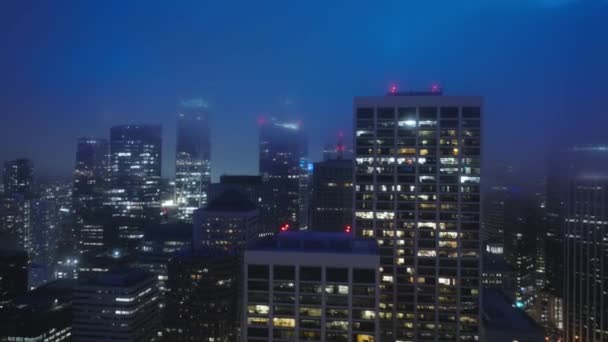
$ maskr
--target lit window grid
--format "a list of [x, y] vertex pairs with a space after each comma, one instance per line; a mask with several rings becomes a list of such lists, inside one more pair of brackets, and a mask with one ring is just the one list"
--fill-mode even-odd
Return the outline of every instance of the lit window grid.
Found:
[[[353, 281], [353, 268], [348, 266], [348, 282], [334, 282], [326, 280], [326, 268], [344, 268], [336, 266], [321, 266], [315, 265], [310, 267], [320, 267], [322, 276], [321, 281], [312, 281], [300, 280], [300, 273], [301, 267], [309, 267], [304, 265], [287, 265], [295, 267], [295, 277], [294, 281], [274, 279], [273, 264], [265, 265], [269, 267], [269, 279], [257, 278], [248, 276], [247, 265], [256, 265], [253, 261], [251, 264], [246, 263], [244, 268], [245, 276], [245, 317], [243, 321], [244, 335], [252, 342], [256, 337], [247, 336], [247, 327], [268, 328], [269, 336], [258, 340], [261, 341], [280, 341], [285, 339], [274, 335], [279, 331], [284, 329], [293, 333], [296, 339], [307, 333], [318, 334], [320, 340], [325, 340], [329, 334], [348, 335], [348, 341], [357, 341], [356, 336], [363, 335], [374, 336], [379, 324], [377, 312], [379, 290], [375, 283], [357, 283]], [[372, 296], [359, 296], [354, 294], [353, 289], [356, 285], [375, 289]], [[252, 289], [248, 287], [250, 280], [268, 282], [267, 290]], [[300, 295], [309, 296], [318, 296], [322, 299], [319, 304], [301, 302]], [[275, 312], [275, 305], [293, 307], [295, 313], [289, 314]], [[348, 311], [348, 315], [344, 317], [331, 317], [327, 315], [331, 310], [340, 311]], [[300, 326], [303, 320], [319, 321], [319, 328]], [[294, 291], [283, 291], [277, 290], [277, 285], [291, 283]], [[344, 287], [348, 293], [343, 295], [328, 292], [328, 288], [339, 288]], [[328, 298], [341, 297], [345, 299], [344, 304], [328, 304]], [[269, 308], [267, 313], [253, 313], [249, 310], [252, 306]], [[293, 302], [289, 303], [284, 301], [275, 302], [275, 296], [293, 296]], [[258, 301], [249, 299], [250, 294], [267, 296], [268, 301]], [[302, 286], [318, 287], [321, 291], [311, 292], [301, 291]], [[368, 305], [356, 305], [352, 303], [355, 298], [368, 302]], [[358, 324], [371, 323], [373, 327], [358, 329], [354, 327]], [[369, 317], [353, 317], [353, 312], [369, 313]], [[304, 307], [314, 310], [315, 314], [306, 315], [303, 311]], [[345, 326], [346, 330], [341, 330], [336, 323], [343, 323], [339, 326]]]
[[[414, 234], [409, 241], [398, 239], [390, 235], [390, 239], [386, 239], [378, 234], [399, 235], [399, 231], [394, 229], [398, 226], [397, 214], [392, 217], [384, 218], [390, 220], [389, 224], [385, 221], [380, 221], [383, 212], [378, 212], [378, 207], [385, 207], [385, 204], [393, 203], [393, 211], [399, 207], [398, 195], [388, 199], [388, 202], [378, 201], [378, 199], [383, 193], [378, 191], [384, 187], [377, 182], [377, 175], [385, 174], [393, 177], [393, 181], [386, 184], [389, 191], [396, 190], [393, 186], [398, 179], [396, 159], [409, 160], [414, 160], [415, 174], [412, 184], [414, 185], [414, 198], [411, 198], [415, 204], [413, 209], [414, 213], [413, 221], [420, 220], [420, 213], [424, 214], [419, 205], [422, 204], [418, 197], [420, 186], [426, 185], [422, 181], [419, 170], [415, 165], [418, 161], [416, 158], [426, 158], [429, 154], [430, 144], [421, 144], [419, 111], [416, 111], [416, 115], [414, 127], [411, 131], [415, 132], [415, 141], [411, 148], [403, 148], [399, 149], [397, 145], [400, 131], [400, 128], [393, 128], [388, 130], [389, 133], [392, 129], [392, 135], [380, 136], [378, 128], [383, 124], [376, 115], [368, 122], [373, 136], [372, 138], [371, 151], [368, 158], [372, 160], [371, 170], [369, 167], [362, 169], [358, 166], [364, 158], [360, 158], [358, 147], [360, 147], [362, 133], [358, 124], [358, 119], [355, 115], [355, 125], [356, 129], [355, 148], [358, 151], [355, 163], [356, 176], [369, 175], [370, 170], [374, 179], [368, 192], [363, 192], [361, 187], [357, 187], [355, 196], [356, 200], [357, 215], [360, 209], [367, 206], [375, 216], [370, 218], [362, 218], [356, 219], [356, 223], [361, 235], [376, 236], [377, 240], [382, 251], [384, 245], [388, 245], [390, 249], [394, 249], [393, 262], [382, 262], [386, 266], [391, 267], [394, 262], [397, 266], [393, 272], [385, 272], [390, 278], [383, 278], [386, 283], [382, 287], [392, 292], [392, 296], [389, 296], [389, 302], [386, 303], [387, 315], [403, 316], [407, 317], [407, 311], [414, 311], [414, 314], [418, 313], [418, 322], [423, 321], [419, 313], [423, 311], [420, 306], [414, 306], [420, 304], [419, 300], [420, 294], [430, 290], [430, 295], [435, 297], [441, 299], [439, 292], [443, 290], [441, 286], [426, 286], [419, 283], [419, 277], [406, 279], [404, 286], [398, 286], [399, 290], [404, 289], [412, 293], [417, 293], [410, 301], [415, 304], [403, 312], [393, 307], [390, 301], [391, 297], [394, 299], [402, 292], [396, 290], [392, 283], [394, 279], [402, 278], [396, 270], [401, 269], [399, 261], [405, 259], [401, 253], [406, 254], [407, 250], [392, 247], [400, 241], [404, 244], [409, 244], [413, 253], [409, 252], [409, 260], [420, 267], [418, 272], [425, 271], [434, 271], [435, 278], [439, 278], [439, 271], [448, 270], [456, 271], [455, 275], [457, 280], [456, 293], [452, 292], [450, 303], [464, 303], [459, 311], [456, 307], [447, 309], [456, 315], [456, 320], [455, 324], [452, 328], [456, 330], [460, 323], [466, 323], [462, 319], [472, 315], [473, 320], [478, 320], [479, 290], [479, 228], [479, 199], [471, 203], [477, 204], [477, 208], [471, 217], [477, 225], [477, 229], [473, 233], [474, 240], [477, 241], [478, 246], [472, 249], [470, 252], [476, 262], [473, 263], [471, 269], [442, 267], [438, 258], [434, 258], [436, 264], [427, 269], [420, 265], [421, 256], [420, 253], [420, 238], [418, 229], [414, 229]], [[438, 161], [442, 158], [454, 158], [441, 154], [452, 149], [454, 155], [458, 156], [457, 174], [462, 176], [463, 172], [472, 171], [478, 171], [473, 174], [479, 183], [479, 169], [475, 170], [464, 169], [468, 167], [462, 163], [461, 154], [464, 151], [457, 150], [465, 142], [462, 135], [463, 127], [460, 127], [462, 123], [462, 118], [458, 122], [458, 127], [453, 128], [457, 131], [457, 138], [445, 139], [443, 146], [441, 143], [441, 127], [436, 127], [434, 136], [427, 136], [424, 140], [436, 139], [436, 145], [435, 149]], [[464, 203], [461, 194], [464, 189], [464, 185], [457, 184], [456, 187], [461, 187], [458, 192], [457, 206], [456, 211], [457, 226], [461, 227], [463, 212], [459, 210]], [[456, 257], [468, 251], [462, 247], [463, 240], [462, 237], [462, 231], [458, 230], [456, 240], [457, 246], [456, 250], [457, 252]], [[387, 138], [395, 141], [387, 146], [394, 149], [394, 154], [381, 154], [386, 147], [381, 143]], [[466, 288], [461, 285], [464, 280], [471, 281], [473, 285], [470, 289], [469, 296], [464, 296], [464, 291]], [[434, 185], [440, 188], [439, 178], [441, 178], [440, 169], [437, 167], [434, 174]], [[442, 310], [436, 310], [434, 324], [447, 323], [439, 319], [439, 315], [443, 314]], [[434, 237], [435, 243], [434, 249], [437, 256], [440, 250], [437, 246], [442, 242], [437, 235]], [[439, 208], [434, 208], [435, 219], [442, 216]], [[470, 334], [466, 331], [466, 325], [460, 332], [460, 336], [463, 337]], [[425, 330], [424, 328], [420, 329], [416, 329], [417, 326], [411, 325], [413, 332], [412, 337], [416, 335], [416, 330]], [[360, 195], [372, 197], [370, 201], [362, 201]], [[398, 113], [398, 109], [393, 109], [393, 123], [397, 122], [394, 116]], [[465, 157], [470, 157], [479, 158], [479, 151], [476, 155], [466, 155]], [[471, 333], [476, 333], [477, 327], [471, 327]], [[440, 200], [435, 202], [440, 206], [443, 202]], [[408, 274], [408, 268], [405, 268], [404, 274]], [[362, 231], [367, 231], [369, 234], [361, 234]], [[437, 108], [435, 113], [439, 114], [439, 108]], [[382, 163], [372, 163], [378, 160]], [[476, 141], [480, 140], [479, 133]], [[404, 153], [404, 155], [396, 154], [400, 152]], [[476, 195], [480, 194], [477, 188]], [[377, 108], [374, 114], [378, 114]], [[479, 168], [479, 165], [472, 166]], [[407, 231], [403, 231], [404, 236]], [[394, 231], [398, 234], [391, 233]], [[408, 124], [413, 125], [409, 121]], [[424, 153], [420, 152], [424, 149]], [[372, 222], [364, 222], [368, 220]], [[474, 291], [476, 295], [472, 295]], [[439, 164], [440, 167], [444, 165]]]

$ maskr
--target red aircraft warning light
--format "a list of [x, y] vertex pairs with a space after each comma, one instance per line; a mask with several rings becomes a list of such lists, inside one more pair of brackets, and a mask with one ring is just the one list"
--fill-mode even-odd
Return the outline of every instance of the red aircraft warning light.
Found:
[[389, 90], [390, 93], [392, 94], [396, 94], [398, 89], [397, 85], [395, 84], [391, 84]]
[[287, 223], [285, 223], [280, 226], [280, 232], [285, 232], [289, 230], [290, 225]]
[[348, 234], [350, 234], [352, 232], [352, 228], [351, 225], [346, 225], [344, 229], [344, 232]]

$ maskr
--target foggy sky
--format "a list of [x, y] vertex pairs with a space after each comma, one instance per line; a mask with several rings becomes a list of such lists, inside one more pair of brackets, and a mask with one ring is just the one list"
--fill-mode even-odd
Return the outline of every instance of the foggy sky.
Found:
[[68, 175], [73, 171], [76, 136], [109, 137], [109, 126], [128, 123], [160, 123], [164, 129], [163, 174], [172, 177], [175, 143], [175, 115], [179, 102], [200, 97], [210, 105], [212, 137], [212, 171], [215, 179], [223, 173], [257, 173], [257, 118], [261, 115], [299, 117], [309, 134], [311, 157], [319, 159], [322, 145], [340, 130], [351, 131], [353, 95], [383, 95], [391, 82], [399, 85], [400, 90], [428, 88], [433, 82], [439, 82], [447, 95], [480, 95], [485, 97], [484, 164], [513, 163], [539, 171], [544, 165], [544, 153], [552, 146], [571, 141], [608, 141], [608, 111], [604, 100], [608, 76], [608, 2], [601, 0], [501, 0], [433, 1], [421, 6], [413, 1], [148, 1], [0, 1], [0, 161], [20, 157], [32, 157], [39, 175]]

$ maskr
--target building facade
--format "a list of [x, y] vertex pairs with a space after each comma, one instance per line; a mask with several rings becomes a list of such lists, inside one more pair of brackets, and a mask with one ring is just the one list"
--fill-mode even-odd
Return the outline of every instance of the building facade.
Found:
[[381, 259], [380, 310], [382, 341], [473, 341], [479, 338], [481, 248], [480, 239], [481, 110], [482, 98], [445, 96], [438, 91], [433, 92], [391, 93], [386, 96], [356, 97], [354, 101], [355, 149], [355, 231], [360, 236], [376, 238], [379, 246]]
[[352, 225], [353, 213], [353, 160], [347, 160], [337, 159], [314, 163], [312, 182], [311, 217], [311, 229], [316, 231], [335, 232], [343, 231], [344, 227], [348, 225]]
[[160, 126], [150, 125], [126, 125], [112, 127], [110, 141], [111, 156], [110, 169], [111, 187], [107, 201], [112, 209], [112, 220], [110, 238], [113, 244], [119, 244], [129, 246], [136, 246], [143, 235], [143, 226], [149, 222], [156, 222], [160, 220], [160, 190], [161, 170], [162, 130]]
[[29, 159], [21, 158], [5, 162], [3, 175], [4, 193], [8, 195], [16, 194], [27, 195], [32, 192], [34, 168], [32, 163]]
[[187, 341], [228, 342], [235, 341], [237, 334], [239, 305], [238, 300], [240, 281], [239, 257], [211, 251], [203, 251], [185, 250], [175, 254], [171, 259], [168, 265], [168, 273], [166, 301], [166, 305], [163, 315], [164, 335], [168, 341]]
[[246, 250], [244, 257], [243, 319], [241, 333], [242, 341], [296, 341], [300, 340], [369, 342], [378, 341], [379, 335], [378, 307], [379, 303], [378, 282], [379, 258], [374, 240], [352, 238], [350, 233], [287, 232], [278, 233], [274, 243]]
[[79, 279], [79, 284], [75, 287], [73, 302], [73, 340], [78, 341], [103, 341], [107, 340], [124, 341], [152, 341], [158, 338], [160, 327], [158, 300], [158, 294], [155, 277], [144, 271], [133, 269], [118, 269], [87, 279]]
[[178, 113], [177, 124], [176, 162], [175, 169], [176, 176], [175, 181], [175, 200], [178, 210], [178, 219], [191, 223], [193, 212], [197, 209], [207, 205], [209, 187], [211, 180], [210, 147], [210, 141], [209, 118], [203, 103], [193, 103], [187, 102], [182, 105]]
[[76, 155], [76, 164], [74, 174], [74, 180], [72, 196], [72, 204], [76, 228], [73, 237], [77, 242], [78, 250], [83, 251], [104, 247], [104, 225], [108, 223], [104, 218], [107, 210], [104, 205], [109, 184], [109, 174], [110, 151], [107, 139], [93, 138], [79, 138], [77, 142]]
[[564, 288], [564, 323], [565, 340], [569, 342], [584, 341], [608, 341], [608, 197], [608, 177], [603, 169], [600, 173], [584, 173], [577, 175], [571, 180], [569, 193], [566, 205], [565, 232], [564, 231], [565, 251], [564, 260], [566, 265]]
[[307, 139], [299, 123], [286, 123], [273, 119], [268, 121], [264, 120], [260, 121], [259, 144], [259, 173], [265, 177], [269, 196], [268, 200], [270, 215], [274, 220], [274, 225], [278, 226], [284, 223], [288, 223], [294, 227], [299, 227], [301, 211], [300, 203], [304, 200], [300, 198], [302, 193], [301, 186], [302, 169], [300, 165], [301, 159], [307, 157]]
[[246, 247], [262, 237], [258, 222], [259, 218], [259, 211], [253, 203], [243, 194], [235, 190], [227, 190], [221, 195], [217, 197], [205, 208], [201, 208], [196, 211], [194, 215], [193, 240], [193, 248], [196, 250], [218, 250], [228, 254], [241, 254]]

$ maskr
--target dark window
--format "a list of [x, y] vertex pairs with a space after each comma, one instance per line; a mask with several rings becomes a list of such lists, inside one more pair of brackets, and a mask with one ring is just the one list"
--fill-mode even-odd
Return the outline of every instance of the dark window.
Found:
[[463, 107], [462, 110], [462, 114], [463, 118], [479, 118], [480, 116], [480, 108], [478, 107]]
[[456, 107], [442, 107], [441, 110], [441, 118], [452, 118], [457, 119], [458, 117], [458, 108]]
[[394, 121], [395, 118], [394, 113], [394, 108], [378, 108], [378, 120], [389, 120]]
[[269, 275], [269, 267], [266, 265], [248, 265], [248, 277], [251, 278], [264, 279], [268, 279]]
[[321, 281], [321, 268], [319, 267], [300, 267], [300, 280], [303, 281]]
[[371, 269], [354, 269], [353, 272], [353, 282], [358, 283], [375, 283], [375, 270]]
[[373, 108], [358, 108], [357, 111], [357, 118], [360, 119], [373, 119]]
[[437, 109], [434, 107], [421, 107], [420, 110], [420, 120], [426, 120], [430, 119], [431, 120], [435, 120], [437, 116]]
[[292, 266], [274, 266], [274, 279], [291, 280], [295, 280], [295, 268]]
[[348, 269], [342, 268], [327, 268], [326, 271], [326, 280], [330, 282], [348, 282]]

